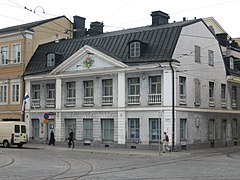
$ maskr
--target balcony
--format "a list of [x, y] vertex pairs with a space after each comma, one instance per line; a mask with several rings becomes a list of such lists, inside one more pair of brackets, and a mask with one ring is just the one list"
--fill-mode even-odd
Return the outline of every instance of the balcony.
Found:
[[135, 105], [138, 104], [136, 105], [140, 104], [140, 95], [128, 95], [128, 104], [131, 105]]
[[92, 97], [84, 97], [84, 101], [83, 106], [93, 106], [94, 102], [94, 98]]
[[49, 98], [47, 99], [46, 100], [46, 107], [49, 108], [54, 108], [55, 106], [55, 98]]
[[32, 108], [40, 108], [41, 107], [40, 104], [40, 99], [32, 99], [32, 106], [31, 104]]
[[148, 103], [151, 104], [161, 104], [161, 94], [149, 94], [148, 97]]
[[113, 103], [113, 97], [111, 96], [102, 96], [102, 105], [112, 105]]
[[74, 97], [68, 97], [66, 98], [66, 102], [65, 106], [68, 107], [74, 107], [76, 104], [76, 98]]

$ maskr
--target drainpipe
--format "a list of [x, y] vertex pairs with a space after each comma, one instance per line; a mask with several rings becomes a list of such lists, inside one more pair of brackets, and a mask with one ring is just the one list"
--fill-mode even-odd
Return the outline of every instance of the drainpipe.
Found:
[[172, 151], [176, 150], [175, 149], [174, 142], [175, 144], [175, 91], [174, 76], [174, 70], [172, 65], [172, 61], [169, 61], [169, 64], [172, 71]]
[[[24, 75], [22, 75], [23, 85], [23, 89], [22, 96], [24, 99], [25, 95], [25, 82]], [[25, 108], [24, 106], [24, 111], [22, 113], [22, 121], [25, 122]], [[23, 99], [22, 102], [23, 103], [24, 103]], [[23, 104], [22, 105], [23, 107]], [[22, 109], [21, 108], [21, 110], [22, 110]]]

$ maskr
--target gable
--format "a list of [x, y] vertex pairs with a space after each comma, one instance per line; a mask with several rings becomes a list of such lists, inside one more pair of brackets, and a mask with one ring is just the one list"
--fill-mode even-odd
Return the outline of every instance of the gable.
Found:
[[118, 68], [127, 67], [127, 65], [103, 53], [87, 45], [85, 45], [75, 53], [73, 54], [61, 64], [53, 70], [52, 70], [50, 74], [62, 74], [72, 72], [76, 72], [90, 70], [94, 70], [109, 69], [118, 67], [120, 67]]

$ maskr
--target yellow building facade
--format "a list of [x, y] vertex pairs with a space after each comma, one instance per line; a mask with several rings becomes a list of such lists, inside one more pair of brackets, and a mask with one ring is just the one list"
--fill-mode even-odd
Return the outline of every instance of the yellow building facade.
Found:
[[71, 21], [64, 16], [54, 18], [30, 23], [2, 29], [0, 29], [0, 121], [7, 121], [12, 120], [19, 121], [23, 121], [23, 115], [22, 108], [23, 100], [25, 93], [25, 89], [23, 75], [25, 69], [32, 55], [38, 46], [40, 44], [49, 42], [54, 41], [58, 42], [59, 40], [64, 38], [67, 39], [72, 38], [71, 30], [73, 25]]

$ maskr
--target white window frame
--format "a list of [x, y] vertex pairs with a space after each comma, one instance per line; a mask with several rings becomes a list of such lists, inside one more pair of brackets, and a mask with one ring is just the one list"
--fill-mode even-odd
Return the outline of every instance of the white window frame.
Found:
[[47, 67], [50, 67], [55, 66], [55, 61], [56, 57], [54, 53], [51, 53], [47, 54]]
[[19, 104], [20, 102], [20, 80], [12, 80], [11, 83], [11, 103], [14, 104]]
[[113, 83], [112, 79], [106, 79], [102, 80], [102, 104], [105, 105], [111, 105], [113, 102]]
[[140, 104], [140, 78], [138, 77], [134, 77], [132, 78], [128, 78], [128, 104]]
[[233, 57], [229, 57], [229, 68], [233, 70], [234, 68], [234, 58]]
[[159, 142], [159, 139], [161, 139], [161, 118], [149, 118], [149, 138], [150, 142]]
[[186, 104], [186, 77], [180, 76], [179, 77], [179, 92], [180, 104]]
[[130, 45], [130, 58], [140, 57], [140, 51], [141, 43], [137, 41], [133, 42], [131, 42]]
[[221, 105], [224, 109], [226, 106], [227, 101], [226, 98], [226, 84], [221, 84]]
[[195, 54], [194, 52], [195, 58], [195, 62], [200, 63], [201, 63], [201, 47], [196, 45], [194, 46], [194, 50]]
[[140, 138], [140, 119], [138, 118], [128, 118], [128, 138], [131, 142], [132, 139], [133, 141], [141, 139]]
[[91, 81], [86, 81], [82, 82], [84, 83], [84, 105], [93, 105], [94, 103], [94, 87], [93, 89], [94, 84], [93, 80], [89, 80]]
[[41, 90], [41, 85], [39, 84], [33, 84], [32, 87], [32, 107], [40, 107], [40, 97], [41, 93], [40, 88]]
[[93, 119], [83, 119], [83, 139], [86, 140], [93, 140]]
[[154, 104], [161, 103], [161, 76], [150, 76], [149, 79], [149, 88], [148, 103], [150, 104]]
[[101, 119], [101, 123], [102, 135], [102, 140], [105, 141], [114, 141], [114, 120], [112, 119]]
[[67, 93], [66, 100], [66, 106], [75, 106], [76, 102], [76, 82], [66, 82], [66, 88], [67, 92], [66, 95]]
[[211, 81], [209, 83], [209, 106], [211, 106], [211, 107], [215, 105], [214, 102], [214, 91], [215, 87], [214, 89], [215, 83]]
[[215, 120], [213, 119], [209, 119], [208, 126], [208, 135], [209, 141], [215, 140]]
[[46, 83], [47, 92], [46, 103], [46, 107], [54, 107], [55, 105], [55, 96], [56, 96], [55, 94], [56, 88], [54, 83], [48, 83], [47, 85]]
[[0, 105], [2, 105], [7, 104], [8, 100], [8, 85], [7, 81], [2, 81], [0, 85]]
[[12, 49], [12, 62], [13, 64], [17, 64], [21, 62], [21, 44], [17, 43], [19, 44], [13, 44]]
[[232, 94], [231, 100], [232, 104], [232, 108], [236, 108], [237, 106], [237, 87], [236, 86], [232, 86], [232, 90], [231, 94]]
[[9, 64], [8, 59], [9, 61], [9, 47], [7, 46], [1, 46], [0, 52], [1, 54], [1, 58], [0, 59], [1, 59], [0, 63], [1, 65], [5, 65]]
[[210, 66], [214, 66], [214, 51], [210, 50], [208, 50], [208, 63]]
[[187, 140], [187, 119], [185, 118], [180, 118], [180, 140], [185, 140], [183, 141]]

